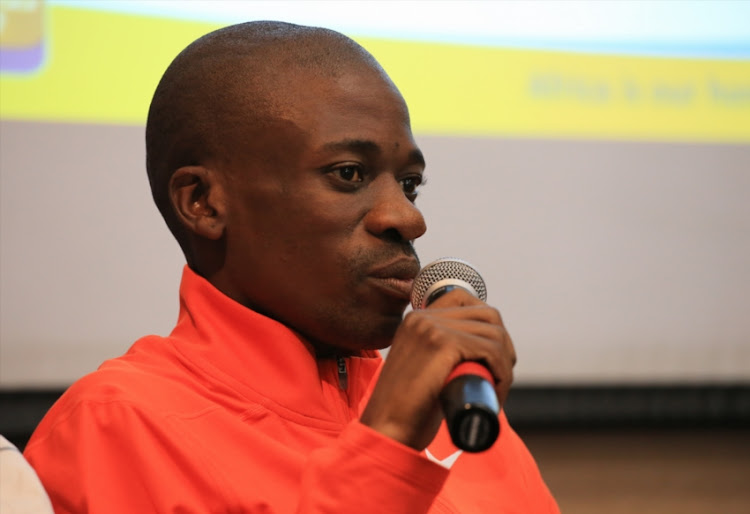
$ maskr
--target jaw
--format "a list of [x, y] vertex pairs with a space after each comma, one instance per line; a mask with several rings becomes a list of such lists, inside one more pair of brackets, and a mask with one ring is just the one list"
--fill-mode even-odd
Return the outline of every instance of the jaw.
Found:
[[403, 309], [391, 314], [380, 314], [376, 316], [370, 315], [368, 320], [363, 320], [363, 316], [350, 316], [343, 321], [339, 320], [335, 325], [334, 335], [329, 330], [324, 338], [309, 337], [303, 333], [301, 335], [313, 345], [318, 356], [338, 356], [357, 355], [364, 351], [381, 350], [390, 346], [397, 330], [403, 319]]

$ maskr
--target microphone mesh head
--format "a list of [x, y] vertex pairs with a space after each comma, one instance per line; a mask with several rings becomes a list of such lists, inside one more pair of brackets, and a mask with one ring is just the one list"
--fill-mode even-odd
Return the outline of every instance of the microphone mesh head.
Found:
[[422, 308], [423, 301], [426, 293], [433, 285], [440, 281], [447, 279], [456, 279], [465, 282], [475, 289], [479, 300], [486, 301], [487, 293], [485, 283], [481, 276], [475, 268], [467, 262], [457, 258], [447, 257], [443, 257], [424, 266], [415, 278], [411, 295], [411, 304], [414, 309], [418, 309]]

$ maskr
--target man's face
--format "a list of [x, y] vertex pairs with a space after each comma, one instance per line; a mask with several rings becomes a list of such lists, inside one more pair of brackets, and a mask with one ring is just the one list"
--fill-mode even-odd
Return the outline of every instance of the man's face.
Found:
[[248, 150], [237, 149], [228, 169], [225, 278], [222, 289], [236, 300], [287, 325], [307, 338], [322, 354], [388, 346], [408, 303], [411, 280], [420, 267], [410, 242], [426, 231], [424, 219], [413, 203], [424, 171], [424, 162], [411, 134], [407, 109], [397, 90], [369, 68], [365, 73], [348, 73], [338, 78], [301, 77], [282, 87], [292, 89], [282, 99], [284, 114], [247, 143]]

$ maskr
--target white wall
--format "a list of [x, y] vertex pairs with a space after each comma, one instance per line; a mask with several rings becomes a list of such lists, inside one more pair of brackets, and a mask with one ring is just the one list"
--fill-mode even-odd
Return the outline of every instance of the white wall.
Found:
[[[518, 350], [517, 383], [750, 381], [750, 146], [419, 137], [428, 162], [428, 185], [418, 203], [427, 216], [429, 230], [417, 246], [423, 263], [448, 254], [472, 261], [487, 279], [490, 302], [500, 307]], [[168, 333], [176, 319], [178, 285], [183, 259], [151, 200], [144, 166], [143, 127], [56, 125], [4, 121], [0, 127], [0, 386], [64, 386], [108, 358], [123, 353], [138, 336]]]

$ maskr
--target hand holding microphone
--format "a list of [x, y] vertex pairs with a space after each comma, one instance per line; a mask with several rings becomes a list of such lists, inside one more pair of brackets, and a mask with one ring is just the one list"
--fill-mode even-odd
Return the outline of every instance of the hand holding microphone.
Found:
[[441, 259], [424, 267], [416, 279], [412, 299], [415, 309], [407, 314], [395, 334], [392, 345], [378, 381], [361, 419], [363, 423], [398, 441], [419, 450], [424, 449], [434, 438], [442, 420], [446, 419], [455, 445], [467, 451], [482, 451], [494, 443], [499, 431], [498, 412], [510, 388], [515, 360], [515, 350], [498, 311], [485, 303], [486, 289], [480, 275], [468, 264], [457, 259]]
[[[490, 372], [481, 364], [471, 361], [459, 363], [448, 377], [440, 396], [440, 401], [452, 441], [460, 449], [471, 452], [481, 452], [492, 446], [499, 434], [499, 414], [500, 408]], [[444, 294], [457, 288], [463, 289], [482, 301], [486, 300], [487, 295], [485, 283], [480, 274], [468, 263], [462, 260], [453, 258], [443, 258], [426, 265], [416, 277], [411, 297], [411, 304], [414, 309], [424, 309]]]

